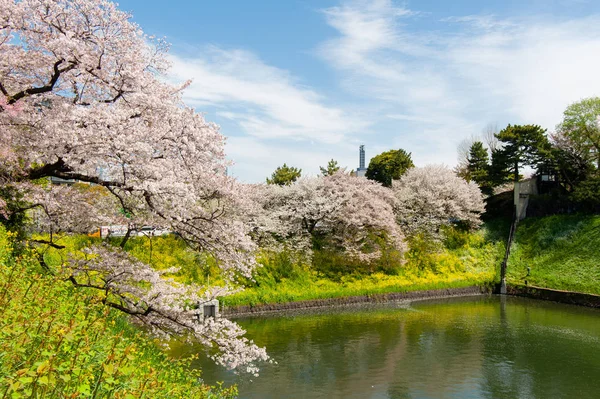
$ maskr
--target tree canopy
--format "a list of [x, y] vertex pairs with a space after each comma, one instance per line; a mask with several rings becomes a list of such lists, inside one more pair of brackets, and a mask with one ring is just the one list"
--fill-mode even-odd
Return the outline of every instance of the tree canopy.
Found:
[[333, 159], [331, 159], [328, 163], [326, 167], [320, 167], [321, 174], [324, 176], [329, 176], [334, 174], [340, 170], [341, 169], [339, 165], [338, 166], [338, 162]]
[[391, 187], [392, 181], [400, 178], [406, 171], [414, 166], [411, 158], [411, 154], [402, 149], [397, 149], [384, 152], [372, 158], [369, 163], [365, 176], [369, 179], [377, 181], [387, 187]]
[[[126, 224], [159, 226], [175, 232], [194, 249], [213, 259], [221, 268], [224, 281], [220, 288], [180, 284], [130, 256], [118, 246], [106, 242], [85, 249], [86, 256], [65, 259], [61, 271], [65, 280], [95, 291], [99, 302], [125, 312], [157, 333], [187, 334], [217, 351], [214, 359], [225, 366], [255, 372], [255, 361], [268, 359], [266, 352], [243, 337], [244, 330], [224, 318], [198, 323], [198, 304], [230, 293], [237, 276], [251, 276], [255, 266], [255, 245], [248, 234], [248, 227], [238, 220], [236, 211], [245, 201], [235, 180], [226, 176], [225, 141], [217, 126], [183, 103], [181, 94], [187, 84], [173, 85], [165, 77], [168, 70], [167, 44], [144, 35], [139, 26], [129, 21], [130, 15], [118, 10], [115, 4], [107, 0], [15, 1], [0, 1], [0, 155], [3, 161], [0, 167], [0, 221], [15, 220], [14, 214], [37, 213], [40, 221], [37, 227], [50, 234], [51, 241], [37, 240], [40, 247], [39, 262], [44, 266], [44, 245], [59, 246], [52, 239], [56, 233], [88, 233], [91, 225], [124, 223], [123, 214], [131, 215]], [[53, 177], [95, 184], [101, 192], [39, 183]]]
[[493, 152], [493, 164], [496, 160], [496, 169], [500, 170], [504, 169], [513, 174], [514, 181], [518, 181], [520, 170], [524, 165], [535, 167], [546, 160], [550, 153], [550, 144], [545, 134], [546, 130], [537, 125], [509, 125], [500, 132], [495, 135], [502, 145], [502, 148]]
[[341, 172], [326, 176], [301, 178], [296, 183], [287, 186], [267, 185], [256, 185], [252, 189], [257, 206], [246, 215], [255, 226], [257, 234], [268, 235], [264, 241], [270, 238], [284, 239], [296, 248], [310, 253], [312, 249], [312, 238], [325, 235], [330, 243], [352, 257], [365, 261], [372, 260], [380, 255], [380, 246], [384, 242], [399, 250], [404, 250], [403, 235], [394, 220], [393, 208], [394, 200], [392, 192], [378, 183]]
[[563, 119], [556, 129], [558, 134], [562, 135], [565, 139], [569, 141], [569, 145], [578, 153], [582, 155], [584, 159], [592, 161], [596, 163], [596, 167], [600, 170], [600, 97], [590, 97], [569, 105], [564, 112]]
[[286, 185], [290, 185], [296, 181], [297, 179], [301, 177], [301, 169], [294, 167], [287, 166], [284, 162], [283, 166], [277, 167], [275, 171], [272, 173], [271, 177], [266, 179], [267, 184], [278, 185], [282, 186]]
[[446, 167], [438, 165], [428, 165], [421, 168], [413, 168], [407, 171], [399, 180], [395, 180], [393, 184], [393, 190], [396, 197], [396, 213], [398, 222], [408, 234], [424, 233], [430, 236], [437, 236], [441, 226], [457, 222], [461, 222], [470, 227], [476, 227], [481, 223], [479, 217], [484, 210], [482, 193], [474, 182], [468, 183]]

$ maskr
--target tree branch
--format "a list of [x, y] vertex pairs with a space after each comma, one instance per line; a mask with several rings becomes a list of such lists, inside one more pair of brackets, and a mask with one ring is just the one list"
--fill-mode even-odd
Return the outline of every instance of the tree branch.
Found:
[[30, 170], [28, 174], [24, 176], [24, 180], [33, 180], [48, 177], [56, 177], [64, 179], [74, 179], [89, 183], [92, 183], [106, 187], [118, 187], [125, 190], [132, 191], [132, 189], [126, 188], [122, 182], [104, 180], [98, 177], [81, 174], [73, 172], [71, 168], [66, 164], [61, 157], [57, 161], [51, 164], [47, 164], [41, 167]]
[[65, 73], [73, 69], [77, 66], [77, 63], [71, 61], [69, 65], [61, 70], [59, 67], [65, 60], [61, 59], [54, 63], [53, 68], [53, 73], [46, 85], [39, 87], [32, 87], [17, 93], [12, 96], [8, 96], [7, 104], [11, 105], [15, 103], [19, 100], [25, 97], [36, 94], [40, 94], [52, 91], [62, 73]]
[[65, 246], [57, 244], [51, 241], [40, 239], [32, 239], [28, 241], [30, 241], [36, 243], [45, 244], [57, 249], [62, 249], [66, 248]]

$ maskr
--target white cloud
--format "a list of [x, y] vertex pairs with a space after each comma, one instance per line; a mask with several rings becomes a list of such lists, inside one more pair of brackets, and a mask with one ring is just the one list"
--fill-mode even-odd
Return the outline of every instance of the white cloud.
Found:
[[482, 92], [490, 96], [507, 115], [520, 121], [541, 124], [551, 129], [559, 122], [565, 106], [586, 96], [600, 95], [600, 16], [592, 16], [568, 21], [524, 21], [520, 24], [507, 25], [500, 30], [483, 30], [478, 36], [457, 39], [449, 46], [446, 59], [460, 78], [477, 86]]
[[[237, 163], [232, 172], [246, 181], [261, 181], [283, 162], [302, 168], [305, 173], [313, 174], [332, 157], [350, 168], [356, 167], [358, 144], [366, 144], [369, 157], [392, 148], [403, 148], [412, 153], [415, 163], [456, 163], [456, 146], [463, 138], [478, 134], [491, 121], [501, 128], [508, 123], [537, 123], [551, 130], [560, 119], [565, 106], [581, 98], [600, 94], [600, 14], [580, 18], [516, 16], [507, 18], [484, 15], [450, 16], [417, 24], [430, 16], [399, 6], [391, 0], [350, 0], [322, 11], [324, 21], [338, 32], [331, 39], [324, 38], [316, 53], [333, 68], [343, 93], [323, 91], [317, 87], [311, 87], [289, 72], [266, 63], [253, 53], [245, 50], [225, 50], [214, 46], [204, 47], [196, 56], [172, 56], [174, 80], [193, 79], [193, 83], [185, 92], [185, 101], [202, 111], [208, 109], [228, 129], [223, 132], [230, 137], [226, 152]], [[344, 103], [333, 104], [332, 98], [344, 98]]]
[[529, 17], [500, 19], [490, 15], [449, 17], [437, 22], [439, 27], [424, 32], [411, 29], [415, 13], [396, 6], [389, 0], [380, 0], [376, 2], [352, 1], [324, 11], [327, 23], [338, 31], [338, 36], [323, 43], [318, 52], [328, 63], [340, 71], [346, 89], [369, 97], [380, 104], [380, 118], [398, 122], [395, 135], [380, 135], [379, 140], [411, 151], [416, 162], [435, 162], [455, 163], [457, 143], [463, 138], [478, 133], [488, 122], [498, 122], [501, 128], [505, 123], [535, 123], [551, 129], [560, 121], [564, 108], [570, 103], [589, 96], [600, 95], [600, 16], [596, 15], [575, 19]]
[[202, 55], [195, 58], [172, 56], [172, 78], [178, 80], [193, 79], [191, 86], [183, 93], [187, 103], [202, 108], [208, 105], [222, 108], [218, 115], [235, 121], [249, 135], [265, 139], [282, 138], [297, 140], [313, 140], [326, 143], [339, 143], [347, 135], [357, 131], [367, 125], [364, 121], [338, 107], [327, 105], [324, 97], [315, 91], [300, 84], [286, 71], [267, 65], [252, 53], [241, 50], [227, 51], [214, 47], [203, 48]]

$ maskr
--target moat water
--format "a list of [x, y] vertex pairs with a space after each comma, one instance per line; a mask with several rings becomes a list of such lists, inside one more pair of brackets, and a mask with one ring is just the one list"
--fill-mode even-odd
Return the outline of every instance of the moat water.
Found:
[[[259, 377], [237, 376], [205, 360], [198, 361], [197, 366], [202, 368], [204, 382], [212, 384], [217, 381], [239, 384], [240, 398], [412, 398], [553, 398], [600, 398], [600, 310], [591, 309], [513, 297], [480, 296], [372, 306], [331, 308], [301, 313], [291, 313], [236, 319], [248, 331], [247, 336], [266, 349], [278, 363], [263, 366]], [[181, 354], [199, 350], [189, 346], [176, 349]]]

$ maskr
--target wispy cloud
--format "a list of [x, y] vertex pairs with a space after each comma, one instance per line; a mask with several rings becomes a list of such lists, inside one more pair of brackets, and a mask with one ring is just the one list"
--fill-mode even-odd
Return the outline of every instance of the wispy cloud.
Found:
[[390, 0], [349, 0], [320, 11], [324, 22], [335, 30], [334, 35], [323, 39], [314, 52], [333, 72], [334, 81], [325, 88], [311, 81], [311, 74], [296, 69], [295, 74], [267, 63], [251, 51], [207, 46], [172, 57], [174, 80], [194, 79], [192, 85], [185, 93], [185, 100], [225, 126], [224, 133], [229, 136], [228, 154], [238, 164], [233, 173], [248, 181], [260, 181], [276, 167], [286, 162], [313, 174], [332, 157], [350, 167], [356, 166], [356, 147], [364, 143], [370, 156], [391, 148], [403, 148], [411, 152], [416, 163], [456, 163], [456, 145], [464, 138], [478, 134], [490, 122], [503, 126], [509, 123], [536, 123], [551, 129], [559, 122], [565, 106], [581, 98], [600, 94], [600, 15], [594, 14], [584, 17], [515, 15], [501, 18], [492, 14], [447, 16], [443, 18], [408, 8]]
[[536, 123], [552, 129], [568, 104], [583, 97], [600, 94], [600, 15], [574, 19], [539, 17], [498, 18], [492, 15], [450, 16], [436, 23], [435, 28], [425, 32], [412, 29], [417, 13], [395, 5], [391, 0], [380, 0], [376, 2], [348, 1], [337, 7], [323, 10], [327, 23], [338, 31], [338, 36], [325, 42], [318, 50], [319, 55], [341, 73], [340, 77], [346, 90], [365, 95], [380, 103], [380, 120], [387, 118], [399, 124], [394, 135], [381, 135], [380, 140], [399, 145], [412, 152], [415, 159], [427, 162], [434, 159], [448, 163], [454, 163], [456, 144], [463, 138], [476, 133], [489, 122], [510, 123]]
[[364, 121], [336, 106], [327, 105], [325, 97], [309, 87], [304, 86], [286, 71], [266, 64], [251, 52], [240, 50], [225, 50], [213, 46], [202, 49], [201, 57], [191, 57], [171, 56], [173, 78], [178, 80], [193, 79], [191, 86], [185, 92], [185, 101], [200, 108], [207, 105], [221, 108], [219, 115], [236, 122], [246, 134], [265, 139], [286, 138], [296, 140], [312, 140], [331, 144], [341, 142], [346, 135], [355, 132], [366, 125]]

